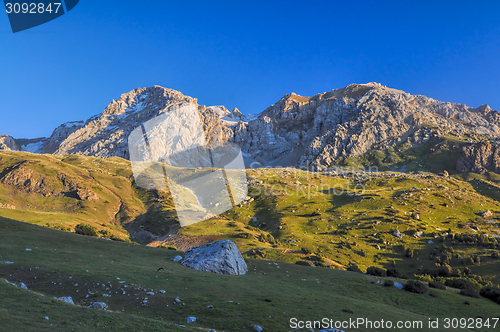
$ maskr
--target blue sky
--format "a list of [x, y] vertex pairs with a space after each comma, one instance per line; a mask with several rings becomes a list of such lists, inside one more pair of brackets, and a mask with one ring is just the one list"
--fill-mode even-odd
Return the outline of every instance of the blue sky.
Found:
[[462, 103], [475, 107], [487, 103], [494, 109], [500, 109], [500, 1], [454, 1], [435, 3], [428, 1], [247, 1], [224, 1], [108, 0], [104, 1], [82, 0], [71, 12], [51, 22], [24, 32], [12, 34], [6, 14], [0, 14], [0, 134], [9, 134], [17, 138], [49, 136], [55, 127], [66, 121], [81, 120], [102, 112], [109, 102], [132, 89], [156, 84], [175, 89], [198, 99], [199, 104], [238, 107], [244, 114], [258, 113], [290, 92], [308, 96], [356, 83], [377, 82], [415, 94], [422, 94], [439, 100]]

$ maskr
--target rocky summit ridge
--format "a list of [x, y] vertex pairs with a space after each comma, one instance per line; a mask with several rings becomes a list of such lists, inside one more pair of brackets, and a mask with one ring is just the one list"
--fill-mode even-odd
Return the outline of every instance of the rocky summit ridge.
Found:
[[[402, 144], [412, 147], [418, 146], [434, 138], [447, 136], [465, 139], [469, 142], [492, 141], [493, 148], [485, 149], [492, 157], [486, 157], [483, 168], [496, 163], [498, 138], [500, 134], [500, 113], [485, 105], [475, 108], [464, 105], [438, 101], [421, 95], [412, 95], [406, 92], [386, 87], [378, 83], [362, 84], [354, 84], [310, 97], [305, 97], [292, 93], [286, 95], [255, 117], [246, 117], [237, 109], [230, 111], [223, 106], [208, 106], [198, 105], [197, 99], [184, 95], [178, 91], [157, 86], [136, 89], [121, 95], [119, 99], [110, 103], [103, 112], [84, 121], [66, 123], [56, 128], [49, 138], [27, 141], [22, 144], [8, 136], [0, 136], [0, 149], [21, 150], [59, 155], [78, 154], [105, 158], [114, 156], [129, 159], [127, 138], [134, 129], [161, 114], [184, 105], [194, 105], [198, 110], [207, 143], [235, 142], [240, 146], [246, 160], [268, 166], [287, 166], [324, 168], [343, 157], [360, 156], [373, 149], [384, 150]], [[471, 157], [482, 161], [482, 156], [474, 157], [474, 153], [465, 151], [457, 167], [461, 171], [471, 171], [480, 161], [470, 161]]]

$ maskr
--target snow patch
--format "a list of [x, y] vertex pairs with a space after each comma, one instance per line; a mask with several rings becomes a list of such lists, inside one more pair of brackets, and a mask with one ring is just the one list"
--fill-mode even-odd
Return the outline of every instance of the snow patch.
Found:
[[63, 124], [62, 125], [62, 126], [67, 127], [79, 127], [83, 126], [83, 122], [81, 121], [74, 121], [70, 122], [67, 122]]
[[255, 120], [259, 119], [258, 118], [259, 114], [251, 114], [244, 116], [244, 120], [247, 122]]
[[41, 153], [44, 141], [40, 141], [36, 143], [32, 143], [25, 145], [21, 146], [21, 151], [23, 151], [31, 153]]
[[225, 108], [224, 106], [210, 106], [206, 108], [209, 109], [213, 111], [218, 114], [220, 118], [227, 116], [229, 114], [230, 114]]

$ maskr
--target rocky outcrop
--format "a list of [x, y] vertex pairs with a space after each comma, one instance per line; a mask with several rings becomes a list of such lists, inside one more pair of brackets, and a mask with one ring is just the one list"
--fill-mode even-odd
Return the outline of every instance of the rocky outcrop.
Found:
[[14, 187], [18, 192], [28, 194], [38, 194], [47, 197], [55, 197], [64, 196], [74, 198], [81, 200], [90, 201], [99, 199], [98, 195], [90, 189], [83, 187], [75, 180], [62, 174], [52, 177], [48, 177], [43, 174], [36, 172], [32, 166], [33, 162], [23, 162], [6, 169], [3, 175], [0, 179], [0, 183]]
[[213, 242], [197, 247], [192, 248], [186, 251], [184, 258], [181, 263], [183, 265], [197, 270], [230, 275], [244, 275], [248, 270], [247, 266], [237, 246], [231, 240], [220, 240], [222, 241]]
[[500, 115], [485, 105], [476, 109], [460, 104], [443, 103], [424, 96], [414, 96], [399, 90], [391, 89], [375, 83], [349, 85], [345, 88], [319, 94], [313, 97], [302, 97], [292, 93], [287, 95], [260, 114], [257, 119], [235, 129], [236, 135], [235, 140], [245, 152], [263, 163], [275, 166], [309, 166], [323, 168], [339, 158], [361, 155], [372, 149], [385, 150], [398, 144], [406, 143], [412, 146], [418, 146], [438, 136], [445, 135], [460, 136], [466, 133], [471, 137], [483, 136], [496, 138], [500, 133]]
[[61, 143], [67, 139], [71, 134], [83, 127], [84, 123], [83, 121], [77, 121], [65, 123], [56, 128], [50, 137], [43, 143], [42, 152], [51, 154], [57, 151]]
[[11, 136], [7, 135], [0, 135], [0, 150], [15, 151], [20, 151], [20, 149], [17, 145], [15, 141]]
[[486, 141], [483, 142], [464, 147], [462, 151], [456, 166], [457, 171], [462, 172], [472, 172], [482, 174], [486, 173], [490, 169], [497, 173], [500, 173], [500, 145]]

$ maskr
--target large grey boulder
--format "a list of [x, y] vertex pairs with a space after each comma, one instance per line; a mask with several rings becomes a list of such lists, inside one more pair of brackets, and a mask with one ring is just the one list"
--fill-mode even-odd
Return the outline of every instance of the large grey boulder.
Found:
[[181, 263], [183, 265], [197, 270], [211, 272], [220, 274], [237, 275], [244, 275], [248, 270], [247, 266], [240, 252], [235, 243], [229, 240], [220, 240], [222, 241], [212, 242], [198, 247], [194, 247], [186, 251], [184, 259]]

